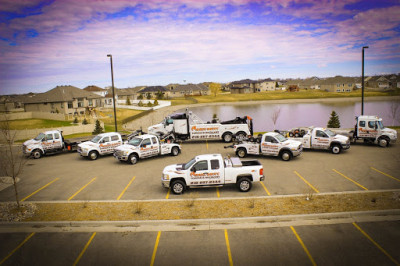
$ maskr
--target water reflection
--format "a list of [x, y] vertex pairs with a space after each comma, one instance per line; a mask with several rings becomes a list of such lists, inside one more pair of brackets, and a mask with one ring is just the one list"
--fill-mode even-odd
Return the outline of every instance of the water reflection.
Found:
[[[217, 105], [189, 108], [205, 121], [211, 121], [213, 114], [217, 114], [220, 120], [230, 120], [237, 116], [241, 117], [247, 115], [254, 119], [254, 128], [255, 132], [266, 131], [274, 130], [274, 126], [271, 118], [275, 110], [280, 109], [280, 113], [275, 126], [276, 129], [289, 129], [294, 127], [309, 126], [317, 126], [326, 127], [328, 120], [333, 109], [339, 116], [341, 127], [346, 128], [352, 128], [354, 125], [355, 117], [360, 114], [361, 107], [361, 103], [347, 102], [341, 102], [307, 103], [296, 103], [274, 104], [267, 103], [241, 104], [227, 104], [216, 106]], [[398, 109], [394, 120], [391, 109], [391, 105], [400, 105], [399, 101], [372, 101], [364, 103], [364, 113], [367, 115], [377, 115], [383, 118], [383, 122], [385, 126], [393, 125], [400, 126], [400, 106]]]

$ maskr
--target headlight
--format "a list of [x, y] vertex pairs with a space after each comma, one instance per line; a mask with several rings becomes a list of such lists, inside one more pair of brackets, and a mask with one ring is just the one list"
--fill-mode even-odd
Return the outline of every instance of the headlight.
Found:
[[129, 151], [124, 151], [124, 153], [123, 151], [124, 155], [128, 155], [129, 153]]
[[169, 180], [169, 175], [167, 174], [163, 174], [163, 180]]

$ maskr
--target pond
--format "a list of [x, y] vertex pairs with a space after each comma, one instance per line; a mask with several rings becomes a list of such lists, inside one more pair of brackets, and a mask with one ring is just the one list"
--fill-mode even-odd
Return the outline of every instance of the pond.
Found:
[[[255, 102], [251, 104], [236, 103], [228, 104], [193, 107], [189, 108], [204, 121], [211, 121], [214, 113], [221, 121], [230, 120], [238, 116], [242, 117], [247, 115], [253, 118], [254, 126], [254, 132], [258, 132], [271, 131], [275, 129], [286, 130], [297, 127], [314, 126], [326, 127], [328, 121], [333, 110], [338, 114], [341, 126], [341, 128], [353, 128], [356, 116], [360, 115], [361, 111], [361, 102], [334, 100], [330, 101], [328, 100], [321, 102], [282, 103], [274, 102], [265, 102], [259, 103]], [[366, 100], [364, 103], [364, 115], [376, 115], [382, 118], [385, 126], [400, 126], [400, 101], [396, 100], [378, 100], [370, 101]], [[280, 109], [275, 128], [272, 119], [272, 115]], [[397, 114], [393, 115], [395, 107]]]

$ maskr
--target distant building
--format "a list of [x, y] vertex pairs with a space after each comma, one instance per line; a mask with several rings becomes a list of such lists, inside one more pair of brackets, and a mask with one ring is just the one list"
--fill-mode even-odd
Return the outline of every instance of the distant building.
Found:
[[94, 85], [91, 85], [86, 87], [83, 90], [90, 92], [91, 92], [100, 96], [105, 97], [106, 93], [107, 95], [107, 90]]
[[208, 86], [207, 86], [203, 84], [187, 84], [183, 85], [177, 84], [175, 85], [168, 85], [167, 87], [169, 90], [168, 94], [171, 98], [187, 96], [194, 96], [209, 95], [210, 93]]
[[341, 92], [339, 93], [347, 92], [351, 92], [355, 89], [357, 88], [357, 83], [360, 83], [360, 78], [353, 77], [349, 77], [338, 76], [331, 78], [325, 78], [327, 79], [321, 81], [320, 86], [321, 90], [323, 90], [331, 92]]
[[48, 112], [54, 113], [71, 114], [76, 114], [80, 115], [85, 113], [86, 109], [90, 107], [97, 107], [101, 105], [101, 96], [78, 88], [73, 86], [58, 86], [53, 89], [44, 93], [38, 94], [26, 100], [24, 104], [25, 111]]

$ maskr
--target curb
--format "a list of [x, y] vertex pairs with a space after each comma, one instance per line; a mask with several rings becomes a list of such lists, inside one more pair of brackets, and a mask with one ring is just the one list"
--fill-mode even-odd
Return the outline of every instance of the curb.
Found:
[[300, 226], [318, 225], [339, 224], [361, 222], [396, 221], [400, 221], [400, 209], [392, 210], [347, 212], [316, 214], [255, 217], [235, 218], [207, 219], [167, 220], [120, 221], [91, 221], [78, 222], [0, 222], [0, 233], [35, 232], [142, 232], [165, 231], [191, 231], [212, 230], [235, 229], [248, 229], [277, 227]]

